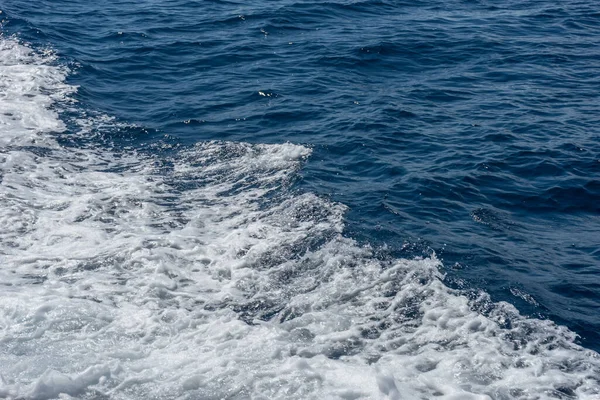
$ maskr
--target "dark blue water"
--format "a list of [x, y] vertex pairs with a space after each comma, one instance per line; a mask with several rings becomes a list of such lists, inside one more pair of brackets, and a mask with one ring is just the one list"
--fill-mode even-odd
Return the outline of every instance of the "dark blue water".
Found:
[[112, 129], [104, 139], [114, 144], [153, 152], [164, 142], [188, 145], [210, 139], [263, 143], [297, 142], [314, 148], [296, 187], [348, 205], [346, 234], [392, 255], [411, 257], [435, 252], [444, 264], [448, 284], [474, 293], [484, 289], [495, 301], [506, 300], [527, 315], [554, 320], [579, 333], [582, 345], [600, 351], [600, 102], [600, 13], [594, 1], [553, 2], [549, 1], [293, 1], [247, 2], [225, 1], [40, 1], [0, 0], [4, 31], [41, 48], [50, 47], [75, 71], [68, 80], [80, 88], [75, 96], [81, 107], [111, 115], [129, 127]]

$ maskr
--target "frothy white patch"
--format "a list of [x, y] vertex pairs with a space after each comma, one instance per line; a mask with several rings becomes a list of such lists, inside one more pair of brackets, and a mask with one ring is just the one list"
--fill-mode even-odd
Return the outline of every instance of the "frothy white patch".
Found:
[[65, 100], [69, 93], [73, 92], [75, 87], [65, 84], [66, 69], [52, 65], [54, 58], [51, 52], [44, 54], [37, 53], [25, 45], [21, 44], [15, 39], [0, 37], [0, 144], [5, 146], [11, 144], [40, 144], [39, 140], [48, 140], [40, 134], [52, 131], [60, 131], [64, 130], [64, 125], [52, 108], [56, 101]]
[[597, 354], [573, 344], [574, 334], [550, 322], [523, 318], [509, 304], [491, 304], [484, 295], [474, 300], [444, 286], [437, 259], [382, 260], [342, 235], [344, 206], [307, 194], [294, 193], [289, 187], [309, 149], [291, 144], [273, 145], [209, 142], [181, 151], [169, 161], [131, 153], [115, 154], [101, 148], [66, 148], [58, 146], [50, 133], [64, 128], [54, 109], [74, 89], [64, 83], [66, 70], [52, 65], [53, 60], [9, 39], [0, 39], [3, 59], [0, 87], [7, 88], [10, 116], [1, 115], [0, 136], [5, 144], [0, 153], [0, 257], [0, 397], [43, 399], [59, 397], [129, 399], [247, 399], [381, 399], [462, 399], [599, 398], [600, 362]]

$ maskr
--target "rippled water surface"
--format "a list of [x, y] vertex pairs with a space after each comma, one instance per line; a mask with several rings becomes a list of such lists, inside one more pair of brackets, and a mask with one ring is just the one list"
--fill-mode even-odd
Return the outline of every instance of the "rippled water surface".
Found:
[[599, 398], [600, 280], [600, 11], [593, 1], [330, 1], [45, 1], [0, 0], [2, 24], [0, 40], [1, 248], [0, 347], [0, 397], [53, 398], [61, 393], [88, 398], [385, 398]]

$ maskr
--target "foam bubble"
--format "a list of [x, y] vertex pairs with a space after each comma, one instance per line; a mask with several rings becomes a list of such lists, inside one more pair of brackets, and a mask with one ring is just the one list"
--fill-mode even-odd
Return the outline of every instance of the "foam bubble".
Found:
[[1, 116], [0, 135], [6, 145], [0, 153], [0, 255], [0, 396], [11, 398], [166, 398], [195, 399], [422, 398], [463, 399], [596, 398], [600, 395], [600, 361], [597, 354], [574, 344], [575, 334], [550, 322], [524, 318], [508, 303], [492, 304], [484, 293], [475, 300], [445, 286], [437, 258], [407, 260], [376, 257], [372, 249], [343, 236], [343, 217], [346, 207], [311, 194], [294, 192], [292, 184], [310, 148], [291, 144], [268, 145], [220, 142], [199, 143], [165, 159], [125, 151], [117, 153], [102, 147], [70, 148], [58, 146], [52, 134], [65, 128], [56, 111], [74, 89], [65, 83], [66, 70], [55, 65], [52, 54], [39, 54], [11, 39], [1, 38], [2, 69], [0, 84], [13, 93], [5, 96], [13, 115]]
[[55, 57], [50, 51], [43, 54], [34, 51], [29, 47], [20, 43], [15, 38], [7, 38], [0, 36], [0, 126], [1, 130], [0, 141], [4, 146], [17, 144], [21, 145], [30, 144], [40, 145], [40, 140], [45, 141], [49, 139], [41, 133], [64, 130], [64, 125], [53, 108], [55, 102], [65, 100], [76, 88], [65, 83], [67, 69], [54, 65]]

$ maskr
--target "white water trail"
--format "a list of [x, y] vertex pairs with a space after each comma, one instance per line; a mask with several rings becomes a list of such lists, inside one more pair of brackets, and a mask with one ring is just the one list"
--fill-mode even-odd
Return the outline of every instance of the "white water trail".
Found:
[[484, 294], [475, 300], [445, 286], [438, 259], [383, 260], [342, 234], [345, 207], [308, 193], [296, 193], [288, 188], [311, 150], [303, 146], [207, 142], [182, 150], [167, 159], [95, 146], [79, 147], [61, 146], [56, 137], [67, 128], [57, 113], [69, 105], [75, 88], [66, 83], [68, 70], [58, 65], [52, 53], [35, 51], [12, 38], [0, 38], [0, 397], [34, 399], [70, 398], [143, 399], [513, 399], [600, 398], [600, 361], [598, 354], [574, 344], [575, 334], [549, 321], [523, 318], [509, 303], [492, 304]]

